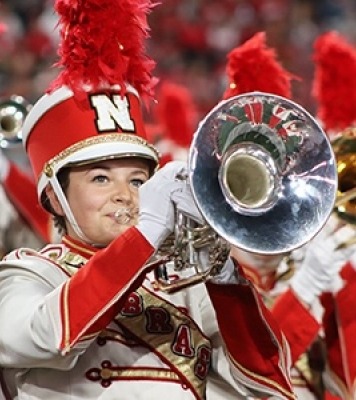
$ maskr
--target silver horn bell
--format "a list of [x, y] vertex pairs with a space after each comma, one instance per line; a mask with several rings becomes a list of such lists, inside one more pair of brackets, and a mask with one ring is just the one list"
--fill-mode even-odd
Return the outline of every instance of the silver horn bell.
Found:
[[22, 146], [22, 129], [24, 121], [32, 105], [25, 100], [22, 96], [14, 95], [8, 98], [0, 98], [0, 148], [11, 148], [15, 146]]
[[333, 209], [337, 193], [337, 171], [335, 157], [330, 143], [325, 133], [313, 117], [298, 104], [279, 96], [258, 92], [254, 92], [234, 97], [220, 103], [208, 114], [200, 124], [194, 136], [189, 155], [189, 180], [196, 203], [203, 216], [214, 231], [232, 245], [249, 252], [263, 254], [278, 254], [290, 252], [306, 243], [315, 236], [325, 223]]

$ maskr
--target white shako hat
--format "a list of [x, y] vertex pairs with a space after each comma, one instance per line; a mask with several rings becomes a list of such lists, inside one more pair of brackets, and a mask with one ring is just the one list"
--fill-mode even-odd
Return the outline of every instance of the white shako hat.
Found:
[[155, 4], [150, 0], [101, 0], [99, 5], [98, 0], [87, 0], [83, 2], [55, 0], [54, 8], [59, 16], [61, 40], [58, 52], [60, 58], [57, 64], [62, 70], [43, 97], [38, 100], [29, 113], [23, 125], [23, 142], [38, 184], [39, 201], [44, 200], [43, 192], [47, 185], [51, 185], [59, 200], [68, 220], [79, 236], [85, 238], [76, 222], [57, 177], [59, 171], [65, 167], [90, 163], [102, 160], [127, 157], [138, 157], [148, 160], [153, 169], [158, 165], [159, 159], [158, 153], [152, 145], [147, 142], [143, 120], [141, 99], [146, 100], [153, 97], [153, 88], [155, 81], [151, 73], [156, 63], [145, 54], [145, 41], [149, 34], [147, 16]]
[[60, 169], [66, 166], [83, 164], [106, 159], [129, 157], [140, 157], [151, 161], [153, 167], [157, 166], [159, 157], [155, 148], [146, 141], [146, 135], [142, 117], [141, 102], [135, 89], [131, 86], [127, 85], [124, 96], [120, 87], [90, 91], [86, 91], [87, 101], [88, 106], [84, 106], [75, 99], [72, 91], [68, 87], [63, 86], [41, 97], [31, 110], [24, 123], [22, 137], [34, 173], [38, 183], [38, 193], [40, 197], [52, 176], [57, 174]]

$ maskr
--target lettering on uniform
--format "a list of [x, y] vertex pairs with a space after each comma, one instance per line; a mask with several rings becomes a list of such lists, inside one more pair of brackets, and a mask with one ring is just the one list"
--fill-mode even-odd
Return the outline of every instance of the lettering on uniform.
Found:
[[195, 353], [192, 344], [191, 338], [191, 334], [189, 326], [184, 324], [182, 324], [178, 327], [177, 331], [172, 347], [172, 351], [176, 354], [182, 356], [190, 358], [194, 356]]
[[[137, 340], [136, 336], [153, 348], [159, 353], [161, 352], [164, 359], [175, 365], [180, 363], [182, 357], [188, 359], [189, 368], [195, 378], [202, 382], [205, 380], [211, 367], [211, 361], [212, 353], [210, 341], [201, 332], [198, 327], [191, 323], [189, 319], [189, 313], [186, 307], [177, 308], [172, 307], [167, 303], [157, 301], [157, 297], [140, 287], [136, 292], [132, 292], [128, 297], [118, 317], [117, 321], [123, 332], [131, 333], [135, 331], [135, 335], [132, 335], [133, 342], [125, 342], [131, 347]], [[167, 340], [170, 340], [170, 347], [167, 349]], [[126, 339], [131, 339], [129, 334]], [[119, 336], [115, 335], [115, 339]]]
[[197, 377], [202, 380], [204, 380], [207, 376], [210, 368], [211, 362], [211, 348], [210, 348], [206, 346], [200, 346], [197, 352], [197, 356], [198, 360], [195, 365], [194, 372]]
[[145, 311], [147, 319], [147, 324], [146, 326], [147, 332], [157, 334], [163, 333], [165, 334], [173, 332], [173, 327], [170, 322], [170, 316], [169, 312], [165, 309], [161, 307], [156, 307], [150, 306]]
[[130, 317], [138, 316], [138, 315], [142, 314], [143, 310], [143, 302], [142, 298], [138, 293], [134, 292], [132, 292], [128, 297], [120, 313], [125, 316]]
[[116, 131], [118, 127], [122, 132], [135, 132], [134, 122], [130, 114], [130, 107], [126, 96], [114, 95], [110, 98], [107, 94], [98, 94], [90, 96], [90, 101], [92, 106], [95, 110], [97, 118], [96, 123], [98, 131], [101, 132]]

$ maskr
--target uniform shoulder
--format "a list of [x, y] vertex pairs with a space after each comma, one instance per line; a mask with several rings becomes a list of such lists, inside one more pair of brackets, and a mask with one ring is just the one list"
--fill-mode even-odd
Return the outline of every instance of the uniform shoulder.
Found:
[[69, 251], [63, 244], [53, 244], [45, 246], [42, 250], [36, 250], [28, 248], [19, 248], [7, 254], [0, 263], [0, 268], [3, 273], [13, 267], [17, 268], [18, 273], [20, 273], [20, 269], [25, 275], [26, 273], [44, 276], [56, 276], [63, 277], [63, 274], [70, 275], [66, 270], [62, 268], [61, 261]]

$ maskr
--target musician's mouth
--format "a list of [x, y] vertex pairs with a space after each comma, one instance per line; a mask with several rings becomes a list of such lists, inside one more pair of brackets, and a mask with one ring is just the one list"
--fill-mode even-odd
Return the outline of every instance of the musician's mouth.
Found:
[[138, 213], [138, 209], [136, 208], [123, 207], [118, 209], [112, 214], [114, 218], [117, 223], [122, 225], [126, 225], [135, 220], [136, 220]]

